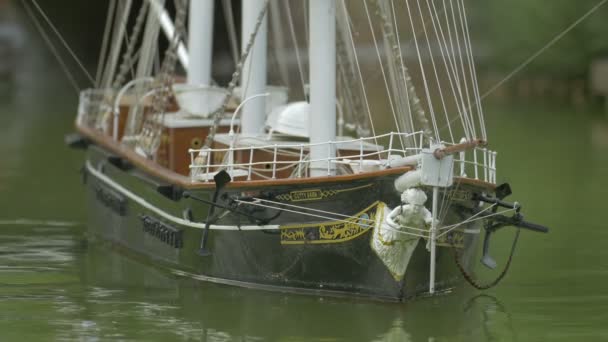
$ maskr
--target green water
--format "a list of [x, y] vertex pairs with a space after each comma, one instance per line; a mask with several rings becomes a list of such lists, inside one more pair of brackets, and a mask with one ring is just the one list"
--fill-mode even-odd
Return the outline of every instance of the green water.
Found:
[[[171, 270], [157, 268], [103, 246], [88, 245], [84, 239], [83, 191], [79, 176], [83, 154], [64, 148], [62, 139], [71, 129], [77, 98], [60, 76], [45, 74], [52, 62], [32, 62], [15, 81], [3, 81], [0, 96], [0, 341], [92, 340], [112, 340], [289, 341], [595, 341], [608, 340], [608, 258], [606, 220], [606, 190], [608, 171], [608, 122], [590, 110], [551, 106], [487, 108], [487, 118], [492, 147], [498, 150], [499, 180], [508, 180], [516, 191], [512, 199], [521, 202], [530, 220], [552, 227], [550, 235], [523, 233], [510, 273], [498, 287], [482, 293], [465, 287], [447, 295], [401, 304], [289, 295], [207, 284], [171, 275]], [[504, 263], [513, 231], [498, 233], [493, 252], [500, 264]], [[496, 273], [481, 271], [481, 278], [491, 279]]]

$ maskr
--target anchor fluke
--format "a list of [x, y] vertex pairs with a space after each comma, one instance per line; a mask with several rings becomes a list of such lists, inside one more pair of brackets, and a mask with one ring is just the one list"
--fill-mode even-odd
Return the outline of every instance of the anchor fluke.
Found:
[[489, 254], [489, 246], [491, 235], [492, 234], [490, 231], [486, 231], [483, 244], [483, 254], [481, 259], [481, 263], [485, 266], [491, 269], [495, 269], [497, 267], [497, 263]]

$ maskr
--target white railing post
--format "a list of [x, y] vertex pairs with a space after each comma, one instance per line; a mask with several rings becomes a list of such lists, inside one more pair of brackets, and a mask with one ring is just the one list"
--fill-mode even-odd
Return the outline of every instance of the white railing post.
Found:
[[485, 148], [481, 151], [483, 151], [484, 167], [483, 165], [484, 171], [484, 181], [488, 182], [489, 181], [488, 176], [488, 152], [487, 148]]
[[394, 136], [394, 132], [390, 132], [389, 143], [388, 151], [387, 160], [390, 159], [390, 156], [392, 152], [393, 140]]
[[327, 166], [327, 175], [330, 176], [331, 176], [331, 168], [332, 150], [332, 141], [329, 141], [328, 144], [328, 149]]
[[276, 172], [277, 154], [277, 144], [275, 144], [274, 147], [274, 151], [272, 171], [272, 179], [276, 179]]
[[360, 161], [358, 173], [360, 173], [362, 172], [363, 164], [363, 138], [360, 138], [359, 141], [360, 148], [359, 163]]
[[234, 148], [232, 144], [229, 147], [228, 163], [227, 167], [229, 171], [231, 171], [235, 168], [233, 167], [234, 161]]
[[190, 156], [190, 165], [189, 167], [190, 171], [190, 175], [191, 181], [194, 181], [194, 175], [193, 168], [195, 168], [194, 161], [194, 150], [190, 149], [188, 149], [188, 152]]
[[474, 173], [475, 179], [479, 179], [478, 170], [478, 166], [477, 152], [477, 148], [473, 148], [473, 157]]
[[304, 149], [304, 145], [302, 144], [300, 144], [300, 153], [298, 167], [298, 172], [297, 177], [300, 178], [302, 177], [302, 171], [304, 163], [303, 161], [303, 157], [304, 153], [303, 154]]
[[253, 157], [254, 153], [253, 146], [250, 146], [249, 167], [248, 165], [248, 176], [247, 180], [251, 180], [252, 172], [253, 161]]
[[497, 180], [497, 176], [496, 161], [497, 153], [498, 152], [494, 151], [492, 153], [492, 182], [495, 184]]
[[[207, 162], [206, 165], [206, 175], [208, 176], [210, 173], [210, 167], [211, 151], [210, 149], [206, 149]], [[205, 182], [209, 182], [209, 178], [207, 177], [205, 177]]]
[[[465, 150], [464, 150], [459, 153], [460, 161], [460, 176], [462, 177], [466, 177], [465, 167], [466, 165], [465, 161], [466, 159], [466, 154]], [[463, 136], [460, 141], [461, 144], [466, 142], [467, 141]]]

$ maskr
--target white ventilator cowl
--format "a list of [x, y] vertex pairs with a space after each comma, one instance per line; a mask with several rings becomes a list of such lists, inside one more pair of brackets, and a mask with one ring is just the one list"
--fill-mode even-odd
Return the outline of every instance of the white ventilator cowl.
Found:
[[310, 112], [310, 103], [303, 101], [301, 102], [296, 102], [275, 108], [270, 114], [266, 122], [267, 126], [269, 127], [271, 132], [276, 132], [286, 134], [292, 136], [301, 137], [305, 138], [309, 137], [309, 128], [308, 123]]

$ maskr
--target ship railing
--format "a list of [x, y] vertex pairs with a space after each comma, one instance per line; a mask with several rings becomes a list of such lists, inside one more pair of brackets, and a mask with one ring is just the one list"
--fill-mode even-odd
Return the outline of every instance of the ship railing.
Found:
[[[349, 173], [359, 173], [382, 169], [390, 158], [415, 155], [421, 152], [425, 142], [423, 132], [397, 133], [393, 132], [375, 136], [348, 140], [332, 141], [317, 143], [276, 143], [257, 146], [244, 146], [220, 148], [189, 149], [191, 177], [193, 181], [202, 181], [209, 182], [215, 173], [224, 168], [234, 176], [243, 176], [250, 180], [255, 176], [268, 179], [285, 178], [286, 171], [292, 171], [286, 176], [298, 178], [307, 177], [307, 170], [310, 165], [324, 165], [328, 175], [335, 174], [338, 167]], [[311, 159], [309, 155], [310, 148], [315, 146], [324, 146], [327, 150], [327, 157], [323, 158]], [[389, 140], [387, 148], [377, 143]]]
[[98, 125], [102, 116], [112, 111], [111, 104], [115, 94], [112, 89], [86, 89], [80, 92], [78, 109], [77, 122], [80, 125], [93, 128]]
[[[455, 165], [455, 175], [462, 177], [467, 177], [485, 181], [489, 183], [496, 184], [497, 178], [496, 179], [497, 171], [496, 164], [497, 152], [488, 149], [484, 147], [476, 147], [470, 150], [460, 152], [454, 157]], [[445, 146], [456, 145], [452, 143], [442, 142]], [[459, 143], [463, 143], [467, 141], [464, 137]]]
[[[389, 167], [391, 159], [419, 155], [428, 144], [422, 132], [406, 133], [391, 132], [381, 135], [356, 139], [318, 143], [274, 143], [270, 144], [217, 148], [189, 149], [190, 159], [190, 172], [192, 181], [212, 182], [214, 174], [221, 170], [226, 170], [234, 177], [244, 177], [248, 180], [254, 179], [300, 178], [308, 177], [308, 170], [311, 165], [323, 165], [328, 175], [336, 174], [338, 168], [343, 173], [360, 173], [379, 170]], [[457, 153], [454, 157], [454, 175], [482, 180], [491, 183], [496, 183], [496, 152], [480, 147]], [[311, 159], [309, 153], [312, 146], [325, 146], [327, 150], [327, 158]], [[377, 143], [381, 142], [388, 142], [387, 148]], [[443, 141], [444, 146], [455, 145]], [[357, 146], [357, 150], [352, 149]]]

